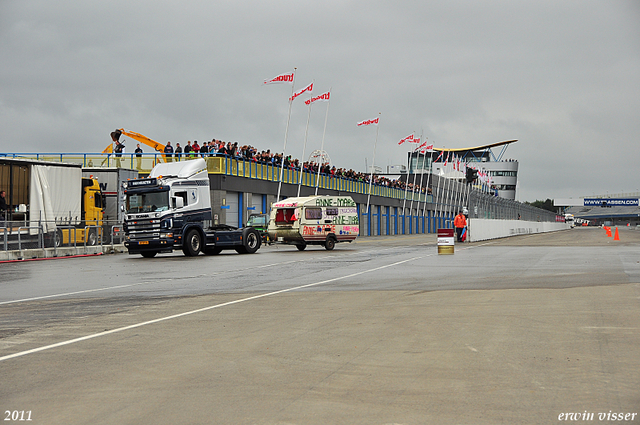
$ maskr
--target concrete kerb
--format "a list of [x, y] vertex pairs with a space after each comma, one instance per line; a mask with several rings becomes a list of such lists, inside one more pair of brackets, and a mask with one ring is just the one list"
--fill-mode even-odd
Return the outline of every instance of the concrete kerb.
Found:
[[0, 251], [0, 261], [13, 261], [41, 259], [64, 258], [74, 256], [125, 253], [126, 249], [123, 244], [116, 244], [114, 245], [91, 246], [63, 247], [53, 248]]

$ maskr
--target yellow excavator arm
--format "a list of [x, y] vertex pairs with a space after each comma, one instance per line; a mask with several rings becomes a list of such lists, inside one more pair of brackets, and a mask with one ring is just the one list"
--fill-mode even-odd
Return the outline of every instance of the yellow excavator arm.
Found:
[[[157, 142], [139, 133], [123, 129], [117, 129], [110, 134], [113, 142], [119, 141], [119, 138], [123, 135], [127, 136], [135, 140], [153, 148], [156, 152], [164, 153], [165, 145]], [[113, 147], [111, 143], [102, 153], [113, 153]], [[162, 155], [163, 160], [166, 162], [165, 155]]]

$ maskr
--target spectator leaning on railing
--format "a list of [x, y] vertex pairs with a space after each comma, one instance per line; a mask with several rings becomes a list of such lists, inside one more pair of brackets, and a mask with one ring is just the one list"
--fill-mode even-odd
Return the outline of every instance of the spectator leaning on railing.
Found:
[[[184, 148], [184, 155], [189, 156], [213, 156], [226, 157], [279, 167], [283, 160], [283, 154], [273, 153], [268, 149], [260, 152], [254, 147], [250, 145], [238, 146], [238, 142], [225, 142], [214, 138], [209, 142], [205, 142], [199, 147], [196, 140], [192, 145], [190, 140]], [[385, 187], [410, 190], [419, 193], [431, 193], [431, 189], [415, 184], [409, 183], [396, 179], [392, 179], [374, 174], [372, 175], [365, 173], [357, 172], [352, 169], [348, 169], [332, 167], [327, 163], [320, 165], [314, 162], [301, 162], [288, 155], [284, 160], [284, 168], [292, 170], [302, 170], [316, 175], [320, 166], [320, 174], [361, 182], [368, 183], [371, 177], [373, 179], [372, 184]], [[176, 158], [183, 150], [176, 148]]]

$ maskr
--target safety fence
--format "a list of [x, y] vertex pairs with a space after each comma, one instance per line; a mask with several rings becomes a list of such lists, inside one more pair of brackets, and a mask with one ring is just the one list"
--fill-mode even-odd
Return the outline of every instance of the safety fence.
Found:
[[52, 248], [54, 251], [59, 248], [72, 247], [77, 249], [90, 247], [121, 244], [124, 240], [124, 233], [121, 224], [113, 221], [105, 222], [101, 225], [85, 225], [81, 223], [73, 223], [57, 221], [39, 221], [35, 222], [21, 221], [4, 221], [0, 219], [0, 251], [20, 251], [32, 249], [39, 249]]

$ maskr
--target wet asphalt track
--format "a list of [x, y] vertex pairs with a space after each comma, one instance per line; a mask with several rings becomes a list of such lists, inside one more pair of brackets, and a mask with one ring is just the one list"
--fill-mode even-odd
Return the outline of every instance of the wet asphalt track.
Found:
[[0, 409], [32, 411], [32, 423], [301, 423], [555, 423], [562, 412], [639, 411], [640, 359], [637, 355], [640, 331], [640, 231], [620, 229], [621, 241], [611, 241], [600, 228], [575, 230], [457, 246], [455, 256], [438, 256], [433, 235], [358, 239], [356, 244], [339, 244], [332, 253], [313, 247], [304, 252], [285, 246], [264, 247], [255, 255], [224, 254], [214, 257], [186, 258], [177, 253], [150, 259], [124, 255], [3, 264], [0, 268]]

